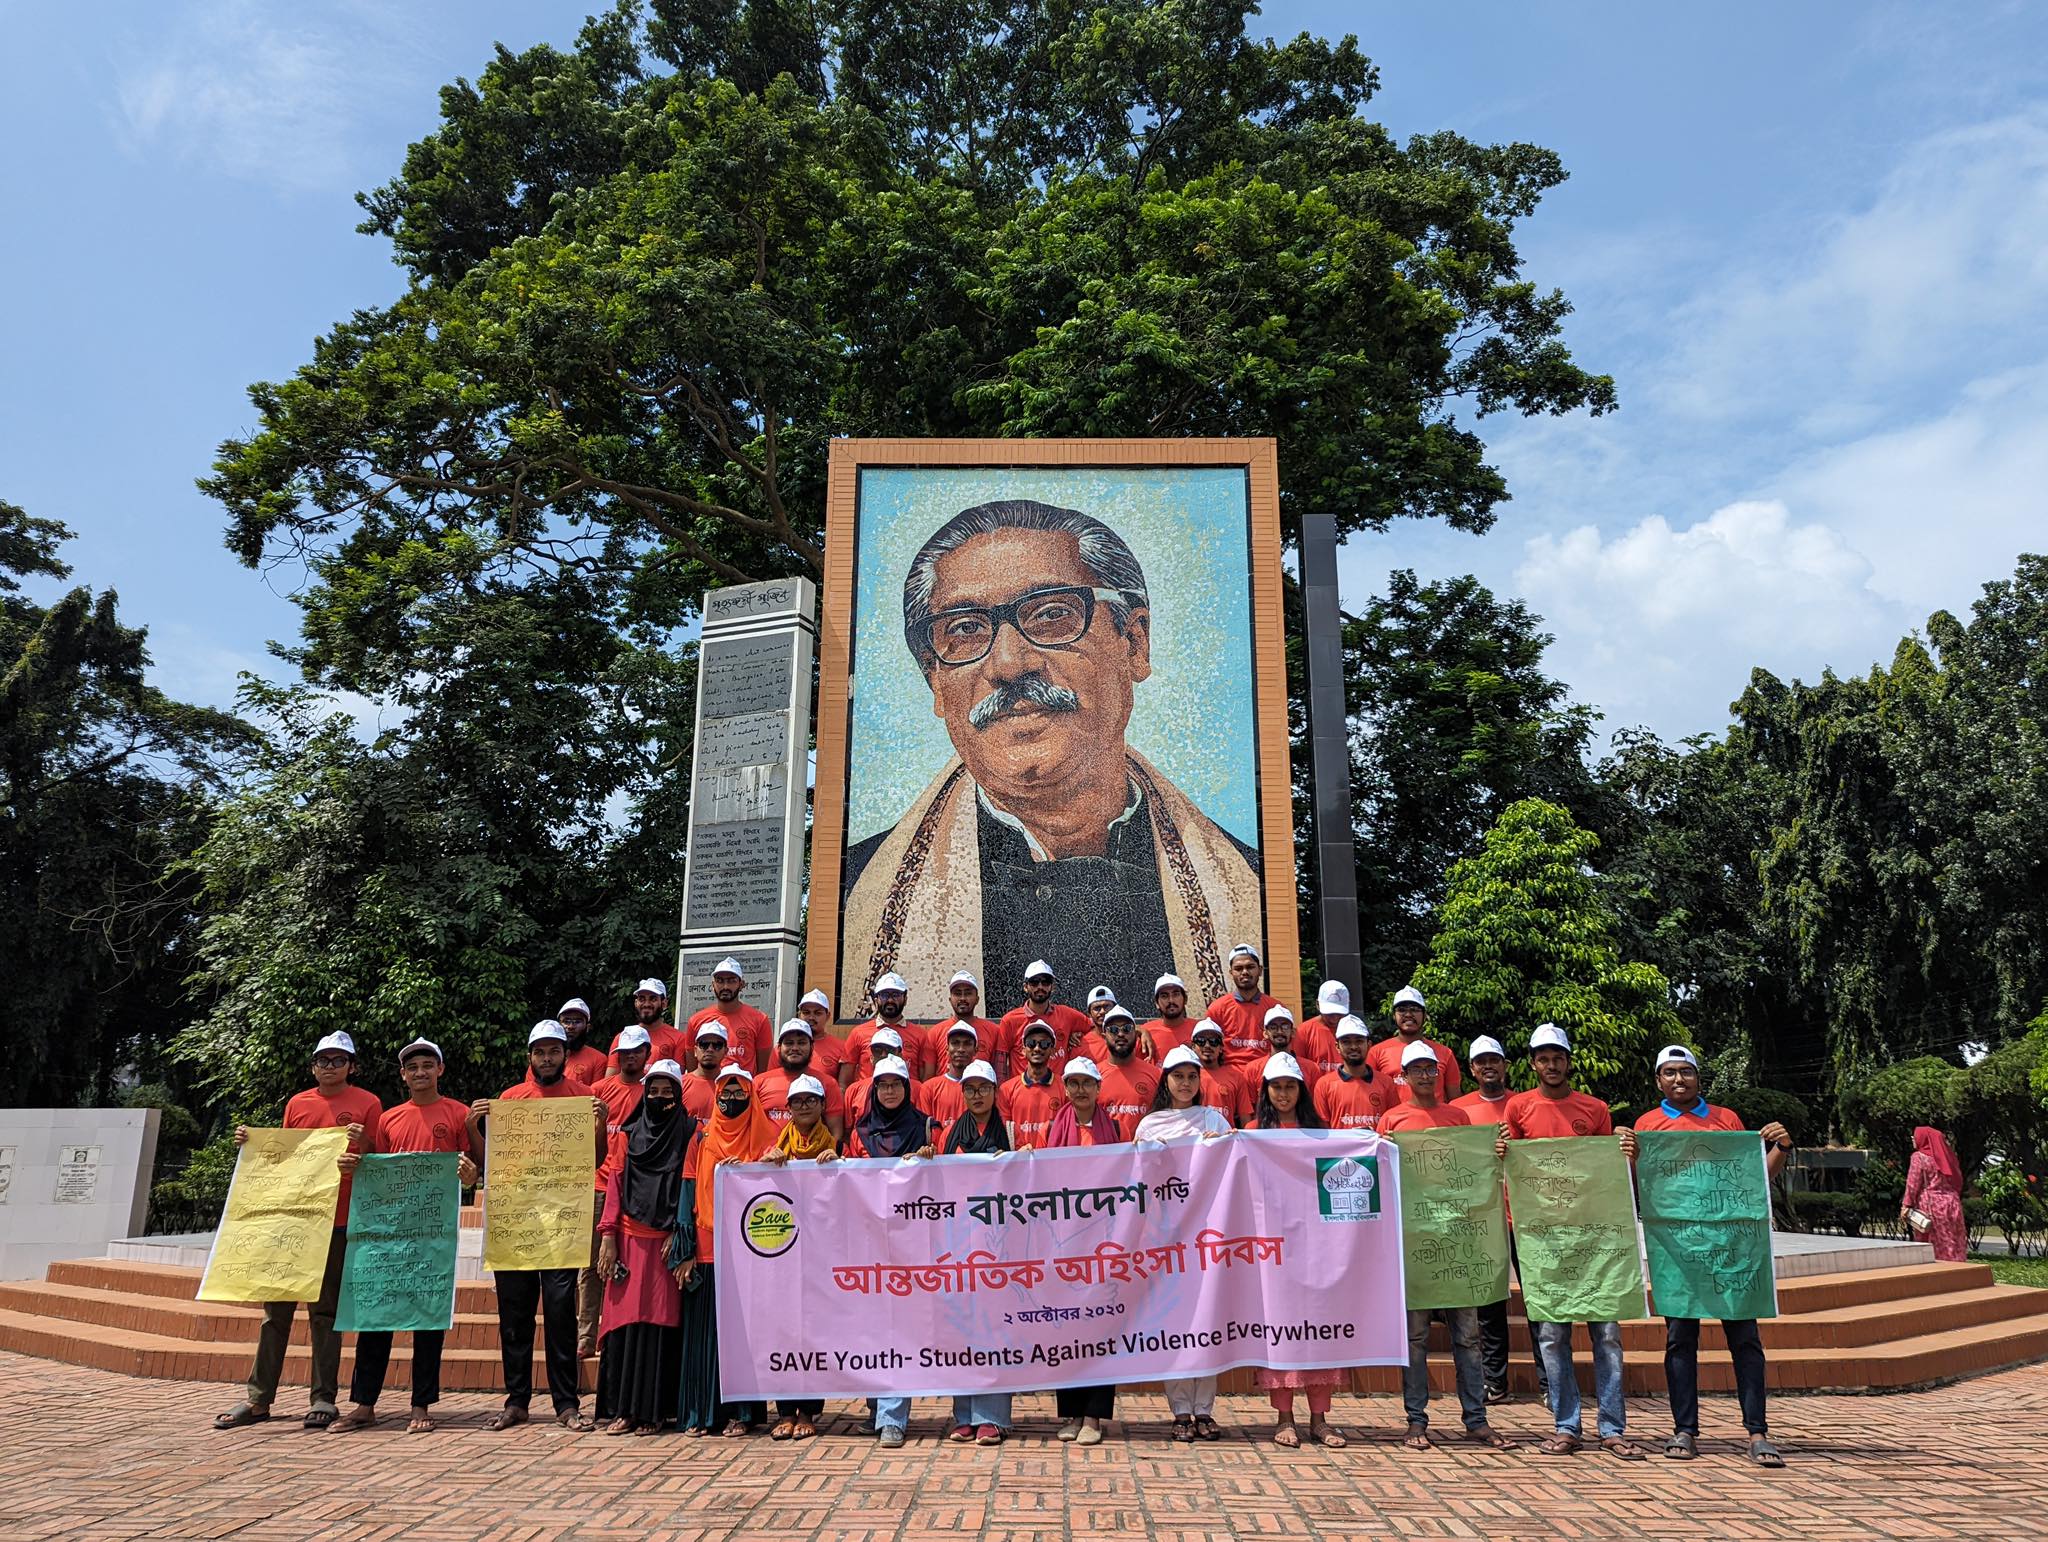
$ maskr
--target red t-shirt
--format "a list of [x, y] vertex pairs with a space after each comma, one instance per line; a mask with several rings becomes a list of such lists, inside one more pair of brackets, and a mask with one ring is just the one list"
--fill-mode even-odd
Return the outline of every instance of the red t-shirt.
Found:
[[384, 1110], [378, 1125], [373, 1149], [380, 1154], [435, 1153], [468, 1154], [471, 1150], [467, 1124], [468, 1106], [445, 1096], [424, 1107], [408, 1099]]
[[859, 1024], [849, 1032], [845, 1041], [844, 1063], [852, 1064], [854, 1080], [864, 1079], [872, 1075], [873, 1059], [871, 1041], [875, 1033], [883, 1027], [894, 1026], [902, 1040], [900, 1055], [910, 1072], [913, 1085], [938, 1071], [933, 1059], [928, 1030], [906, 1019], [900, 1019], [892, 1025], [879, 1018], [873, 1018]]
[[684, 1073], [681, 1090], [681, 1105], [685, 1112], [700, 1123], [711, 1118], [715, 1111], [716, 1094], [714, 1081], [694, 1069]]
[[1470, 1123], [1475, 1125], [1488, 1123], [1499, 1124], [1505, 1119], [1506, 1106], [1514, 1094], [1508, 1092], [1497, 1099], [1489, 1099], [1481, 1092], [1475, 1091], [1452, 1100], [1451, 1105], [1465, 1111]]
[[1274, 997], [1262, 993], [1252, 1001], [1243, 1001], [1232, 992], [1209, 1003], [1203, 1016], [1223, 1029], [1225, 1044], [1225, 1063], [1234, 1068], [1256, 1076], [1271, 1052], [1264, 1030], [1265, 1013], [1281, 1003]]
[[1043, 1149], [1046, 1136], [1055, 1117], [1066, 1104], [1064, 1086], [1056, 1074], [1045, 1084], [1029, 1083], [1021, 1073], [1002, 1084], [997, 1091], [997, 1110], [1010, 1127], [1012, 1147], [1030, 1146]]
[[1606, 1135], [1613, 1132], [1610, 1109], [1602, 1100], [1580, 1092], [1568, 1092], [1563, 1098], [1552, 1098], [1537, 1089], [1513, 1095], [1508, 1101], [1502, 1124], [1510, 1138], [1564, 1138]]
[[565, 1058], [565, 1074], [583, 1082], [594, 1089], [607, 1072], [608, 1064], [606, 1052], [586, 1043], [569, 1051]]
[[726, 1031], [728, 1060], [750, 1071], [757, 1071], [766, 1060], [772, 1061], [775, 1050], [775, 1029], [769, 1018], [756, 1008], [737, 1002], [729, 1006], [715, 1002], [692, 1014], [687, 1021], [683, 1037], [685, 1049], [694, 1054], [696, 1028], [716, 1018]]
[[1384, 1108], [1380, 1082], [1363, 1078], [1348, 1078], [1340, 1072], [1324, 1076], [1316, 1085], [1312, 1094], [1312, 1105], [1329, 1128], [1351, 1130], [1384, 1130]]
[[1312, 1069], [1317, 1077], [1334, 1074], [1343, 1063], [1334, 1035], [1318, 1016], [1298, 1024], [1291, 1051], [1307, 1070]]
[[1196, 1020], [1183, 1014], [1176, 1024], [1169, 1024], [1165, 1019], [1156, 1017], [1142, 1025], [1140, 1031], [1141, 1038], [1150, 1040], [1153, 1048], [1153, 1060], [1162, 1061], [1173, 1048], [1189, 1045]]
[[[667, 1022], [659, 1022], [647, 1029], [650, 1038], [648, 1064], [666, 1058], [676, 1060], [679, 1064], [688, 1063], [694, 1058], [688, 1053], [688, 1042], [683, 1034]], [[616, 1074], [619, 1069], [618, 1051], [615, 1046], [607, 1055], [606, 1070], [608, 1074]]]
[[1685, 1111], [1675, 1118], [1666, 1113], [1661, 1104], [1640, 1115], [1633, 1125], [1637, 1131], [1683, 1130], [1688, 1131], [1743, 1131], [1746, 1127], [1738, 1114], [1727, 1108], [1708, 1104], [1704, 1115], [1691, 1111]]
[[1134, 1138], [1137, 1125], [1152, 1108], [1160, 1072], [1154, 1063], [1134, 1059], [1123, 1066], [1098, 1062], [1103, 1074], [1098, 1103], [1116, 1124], [1119, 1140], [1129, 1141]]
[[[644, 1091], [644, 1081], [628, 1082], [617, 1076], [607, 1076], [595, 1085], [592, 1092], [605, 1103], [607, 1110], [607, 1142], [615, 1146], [622, 1137], [625, 1125], [639, 1107]], [[613, 1160], [613, 1153], [609, 1153], [598, 1177], [599, 1190], [609, 1189], [609, 1175], [619, 1169]]]
[[[1374, 1045], [1368, 1053], [1368, 1061], [1377, 1079], [1384, 1079], [1389, 1108], [1408, 1100], [1405, 1078], [1401, 1074], [1401, 1058], [1409, 1042], [1398, 1035]], [[1438, 1094], [1440, 1101], [1455, 1101], [1460, 1083], [1460, 1070], [1456, 1055], [1445, 1046], [1425, 1037], [1417, 1041], [1426, 1044], [1434, 1051], [1440, 1067]]]
[[790, 1119], [787, 1103], [788, 1087], [797, 1076], [812, 1075], [823, 1084], [823, 1117], [827, 1120], [844, 1119], [845, 1109], [844, 1095], [836, 1080], [817, 1076], [813, 1068], [792, 1075], [778, 1064], [775, 1068], [756, 1077], [753, 1086], [757, 1104], [779, 1130]]
[[[316, 1086], [295, 1094], [285, 1105], [281, 1127], [288, 1129], [313, 1129], [342, 1128], [359, 1123], [364, 1127], [361, 1142], [350, 1149], [374, 1151], [383, 1109], [377, 1097], [365, 1088], [345, 1083], [339, 1092], [330, 1098]], [[334, 1225], [346, 1226], [353, 1175], [344, 1173], [341, 1178]]]
[[1200, 1073], [1203, 1104], [1223, 1110], [1234, 1125], [1241, 1128], [1248, 1125], [1256, 1109], [1256, 1095], [1249, 1080], [1226, 1065], [1214, 1069], [1203, 1067]]
[[829, 1082], [838, 1083], [840, 1066], [845, 1062], [846, 1041], [830, 1031], [820, 1031], [814, 1035], [810, 1072]]
[[964, 1090], [962, 1083], [948, 1075], [942, 1074], [925, 1080], [915, 1088], [917, 1105], [925, 1111], [929, 1119], [938, 1121], [948, 1127], [965, 1111]]
[[1401, 1130], [1467, 1126], [1471, 1122], [1463, 1110], [1442, 1104], [1429, 1109], [1421, 1108], [1411, 1101], [1402, 1103], [1382, 1116], [1377, 1133], [1388, 1135]]
[[1005, 1050], [1001, 1029], [995, 1021], [976, 1016], [961, 1018], [956, 1015], [952, 1015], [930, 1025], [926, 1030], [929, 1051], [943, 1063], [947, 1047], [947, 1038], [954, 1023], [964, 1021], [975, 1029], [977, 1041], [976, 1058], [988, 1061], [993, 1065], [995, 1055]]
[[1066, 1060], [1073, 1057], [1080, 1041], [1095, 1026], [1087, 1014], [1060, 1003], [1050, 1003], [1042, 1014], [1028, 1004], [1011, 1010], [1000, 1019], [997, 1026], [1002, 1048], [1012, 1065], [1023, 1065], [1022, 1035], [1025, 1028], [1035, 1019], [1042, 1019], [1054, 1031], [1055, 1041], [1052, 1059], [1056, 1076]]

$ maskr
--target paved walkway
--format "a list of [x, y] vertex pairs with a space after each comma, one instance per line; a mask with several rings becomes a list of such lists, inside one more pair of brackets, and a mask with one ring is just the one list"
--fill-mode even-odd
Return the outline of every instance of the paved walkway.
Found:
[[[1783, 1472], [1761, 1473], [1739, 1458], [1732, 1398], [1707, 1399], [1708, 1447], [1699, 1462], [1624, 1464], [1592, 1452], [1569, 1460], [1450, 1447], [1419, 1458], [1394, 1444], [1400, 1405], [1392, 1399], [1340, 1400], [1337, 1417], [1358, 1437], [1345, 1452], [1283, 1452], [1260, 1438], [1185, 1448], [1164, 1438], [1165, 1405], [1153, 1396], [1125, 1400], [1134, 1436], [1085, 1451], [1053, 1441], [1049, 1398], [1019, 1399], [1026, 1432], [993, 1452], [944, 1444], [938, 1405], [919, 1405], [910, 1446], [892, 1454], [850, 1434], [847, 1404], [830, 1405], [824, 1437], [811, 1443], [572, 1436], [549, 1424], [494, 1435], [481, 1427], [495, 1400], [471, 1394], [448, 1399], [437, 1435], [409, 1438], [395, 1424], [349, 1436], [303, 1434], [294, 1419], [223, 1435], [206, 1426], [234, 1389], [141, 1380], [0, 1354], [0, 1535], [9, 1541], [169, 1537], [371, 1542], [400, 1537], [529, 1542], [558, 1538], [706, 1542], [735, 1538], [878, 1542], [1069, 1542], [1259, 1538], [1637, 1538], [1700, 1539], [2014, 1538], [2041, 1535], [2048, 1508], [2048, 1367], [2037, 1366], [1914, 1395], [1776, 1399], [1773, 1430], [1792, 1460]], [[1517, 1436], [1543, 1427], [1533, 1404], [1495, 1410]], [[1630, 1410], [1638, 1434], [1662, 1433], [1662, 1405], [1644, 1400]], [[1230, 1399], [1218, 1413], [1230, 1425], [1262, 1418], [1263, 1401]]]

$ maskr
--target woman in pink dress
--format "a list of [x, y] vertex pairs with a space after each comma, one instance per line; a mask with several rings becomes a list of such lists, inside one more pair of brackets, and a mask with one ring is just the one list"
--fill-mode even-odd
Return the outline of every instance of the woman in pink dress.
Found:
[[1917, 1209], [1929, 1219], [1923, 1238], [1932, 1244], [1938, 1261], [1965, 1261], [1967, 1254], [1967, 1233], [1962, 1206], [1963, 1177], [1958, 1160], [1944, 1135], [1933, 1127], [1921, 1126], [1914, 1130], [1914, 1148], [1900, 1213], [1903, 1220], [1908, 1210]]

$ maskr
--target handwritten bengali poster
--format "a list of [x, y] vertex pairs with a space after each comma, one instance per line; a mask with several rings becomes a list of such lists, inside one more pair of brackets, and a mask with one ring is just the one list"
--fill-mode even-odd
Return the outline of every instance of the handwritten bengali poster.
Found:
[[1310, 1370], [1406, 1363], [1399, 1150], [1367, 1132], [1261, 1132], [1140, 1149], [1125, 1145], [907, 1161], [722, 1165], [717, 1172], [718, 1331], [722, 1395], [734, 1399], [1017, 1391], [1209, 1374], [1243, 1364]]
[[1667, 1317], [1738, 1320], [1777, 1316], [1769, 1188], [1761, 1138], [1755, 1132], [1645, 1131], [1639, 1133], [1638, 1189], [1652, 1292], [1658, 1313]]
[[1509, 1141], [1506, 1172], [1526, 1315], [1530, 1321], [1591, 1322], [1640, 1318], [1647, 1315], [1630, 1167], [1613, 1135], [1578, 1138]]
[[336, 1322], [337, 1331], [440, 1331], [452, 1327], [460, 1203], [459, 1158], [450, 1152], [366, 1155], [357, 1169], [352, 1189], [347, 1242]]
[[550, 1099], [492, 1100], [486, 1124], [487, 1155], [484, 1218], [483, 1268], [493, 1271], [580, 1268], [591, 1262], [594, 1186], [593, 1112], [588, 1098], [571, 1097]]
[[1505, 1300], [1509, 1292], [1509, 1254], [1500, 1162], [1493, 1152], [1498, 1129], [1492, 1125], [1404, 1130], [1391, 1136], [1401, 1153], [1401, 1194], [1407, 1307], [1411, 1310], [1472, 1307]]
[[296, 1130], [252, 1128], [240, 1149], [227, 1198], [198, 1293], [200, 1300], [254, 1302], [318, 1300], [333, 1234], [341, 1177], [337, 1164], [348, 1143], [345, 1129]]

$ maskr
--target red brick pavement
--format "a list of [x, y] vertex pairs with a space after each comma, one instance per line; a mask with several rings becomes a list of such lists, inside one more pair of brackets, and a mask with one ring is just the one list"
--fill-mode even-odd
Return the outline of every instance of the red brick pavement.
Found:
[[[1199, 1542], [1230, 1535], [1280, 1542], [1294, 1538], [1737, 1539], [1854, 1542], [1872, 1538], [2024, 1538], [2048, 1532], [2048, 1367], [2030, 1367], [1914, 1395], [1776, 1398], [1772, 1423], [1792, 1465], [1768, 1474], [1742, 1461], [1732, 1398], [1706, 1400], [1707, 1440], [1700, 1461], [1627, 1464], [1590, 1452], [1569, 1460], [1450, 1447], [1419, 1457], [1395, 1445], [1400, 1407], [1394, 1399], [1340, 1399], [1337, 1417], [1356, 1437], [1349, 1450], [1287, 1452], [1237, 1430], [1223, 1443], [1184, 1448], [1166, 1439], [1164, 1402], [1148, 1395], [1123, 1400], [1132, 1435], [1088, 1450], [1055, 1442], [1049, 1398], [1019, 1399], [1025, 1432], [997, 1451], [944, 1444], [942, 1404], [917, 1404], [910, 1445], [895, 1453], [852, 1435], [850, 1404], [831, 1404], [824, 1437], [809, 1443], [574, 1436], [546, 1423], [495, 1435], [481, 1427], [496, 1401], [470, 1393], [447, 1399], [436, 1435], [406, 1436], [399, 1421], [349, 1436], [302, 1433], [295, 1418], [223, 1435], [206, 1427], [236, 1389], [138, 1379], [0, 1354], [0, 1539], [99, 1542], [145, 1537], [234, 1538], [238, 1542], [382, 1542], [389, 1538], [548, 1542], [555, 1538], [698, 1542], [750, 1537], [805, 1542]], [[1263, 1432], [1263, 1401], [1225, 1399], [1222, 1422]], [[1502, 1427], [1519, 1436], [1545, 1426], [1533, 1403], [1495, 1410]], [[1633, 1403], [1631, 1428], [1646, 1437], [1663, 1433], [1661, 1403]]]

